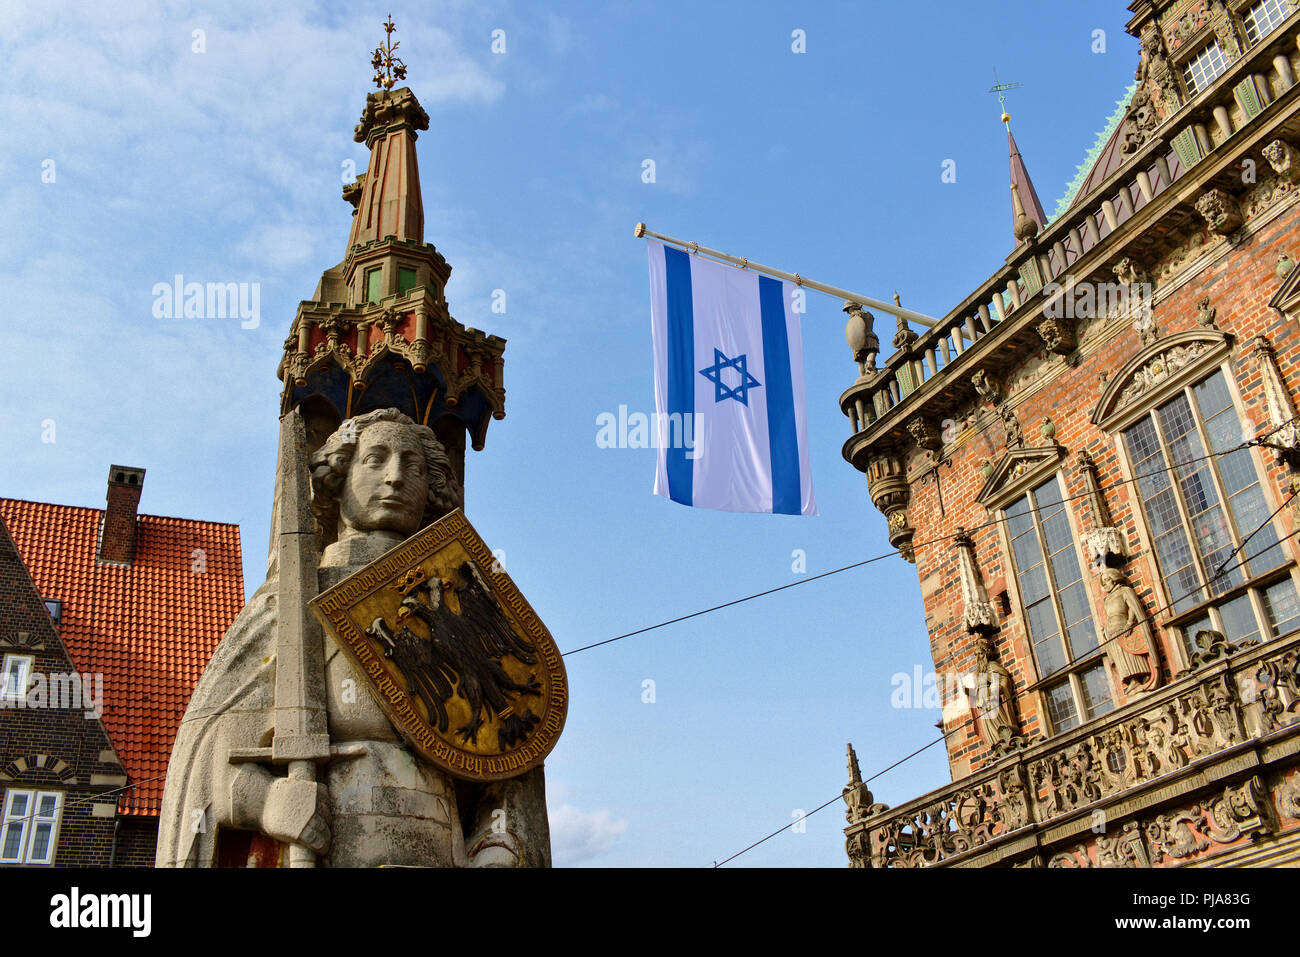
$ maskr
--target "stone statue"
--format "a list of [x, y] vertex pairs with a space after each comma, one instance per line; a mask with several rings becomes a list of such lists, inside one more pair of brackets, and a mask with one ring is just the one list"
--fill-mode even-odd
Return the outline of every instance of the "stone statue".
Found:
[[992, 658], [992, 643], [986, 638], [978, 638], [975, 644], [976, 656], [976, 671], [975, 708], [980, 736], [986, 745], [997, 754], [1003, 754], [1023, 745], [1023, 738], [1017, 734], [1017, 725], [1014, 706], [1014, 683], [1010, 672], [999, 662]]
[[[330, 756], [311, 781], [283, 774], [284, 767], [246, 757], [269, 748], [275, 726], [278, 569], [273, 569], [224, 636], [199, 682], [178, 731], [168, 771], [159, 830], [158, 866], [212, 866], [235, 863], [230, 850], [249, 843], [249, 857], [282, 862], [287, 845], [300, 845], [315, 853], [321, 866], [550, 866], [550, 848], [542, 768], [492, 785], [458, 781], [417, 757], [387, 718], [361, 678], [328, 634], [313, 632], [323, 643], [323, 674], [303, 676], [304, 683], [321, 687], [326, 708]], [[322, 591], [364, 567], [409, 536], [461, 505], [464, 498], [448, 455], [432, 431], [394, 409], [382, 409], [345, 421], [311, 458], [311, 499], [324, 549], [317, 574]]]
[[1123, 571], [1113, 568], [1105, 568], [1099, 578], [1105, 592], [1104, 609], [1106, 617], [1105, 633], [1108, 640], [1107, 654], [1119, 677], [1126, 696], [1130, 700], [1153, 689], [1159, 681], [1158, 658], [1146, 614], [1133, 588], [1127, 584]]
[[1004, 444], [1007, 450], [1022, 448], [1024, 444], [1023, 431], [1018, 419], [1013, 410], [1008, 405], [1000, 405], [997, 410], [1004, 426]]

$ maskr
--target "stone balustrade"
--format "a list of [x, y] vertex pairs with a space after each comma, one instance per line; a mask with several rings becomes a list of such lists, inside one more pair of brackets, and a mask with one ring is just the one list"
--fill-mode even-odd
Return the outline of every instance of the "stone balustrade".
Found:
[[[1218, 657], [1172, 683], [1072, 731], [1041, 740], [958, 781], [895, 808], [871, 803], [869, 792], [846, 789], [849, 825], [846, 829], [848, 853], [855, 867], [921, 867], [958, 864], [978, 857], [981, 865], [1031, 856], [1074, 834], [1098, 833], [1095, 820], [1107, 821], [1111, 853], [1118, 854], [1141, 837], [1133, 817], [1137, 810], [1159, 809], [1162, 787], [1232, 755], [1257, 749], [1291, 753], [1297, 747], [1277, 747], [1277, 739], [1300, 737], [1300, 638], [1300, 634]], [[1157, 835], [1152, 854], [1169, 853], [1164, 815], [1147, 822], [1147, 833]], [[1244, 759], [1235, 763], [1247, 769], [1261, 762]]]
[[[1206, 218], [1217, 233], [1233, 232], [1242, 222], [1232, 197], [1220, 189], [1170, 191], [1170, 187], [1185, 180], [1203, 160], [1215, 156], [1224, 145], [1255, 127], [1257, 119], [1267, 113], [1276, 116], [1297, 92], [1288, 50], [1295, 46], [1300, 17], [1297, 12], [1288, 24], [1232, 62], [1218, 82], [1166, 119], [1111, 177], [1099, 184], [1034, 239], [1020, 245], [1004, 265], [934, 327], [919, 335], [900, 321], [893, 343], [897, 350], [880, 370], [860, 369], [860, 378], [841, 396], [840, 403], [855, 436], [869, 430], [934, 376], [958, 365], [965, 353], [1006, 326], [1044, 302], [1043, 289], [1053, 283], [1065, 285], [1067, 276], [1077, 281], [1106, 264], [1113, 254], [1107, 239], [1149, 206], [1158, 203], [1157, 217], [1185, 205]], [[1054, 330], [1039, 332], [1052, 350], [1070, 352], [1074, 343]], [[1117, 277], [1105, 274], [1103, 281], [1114, 284]]]

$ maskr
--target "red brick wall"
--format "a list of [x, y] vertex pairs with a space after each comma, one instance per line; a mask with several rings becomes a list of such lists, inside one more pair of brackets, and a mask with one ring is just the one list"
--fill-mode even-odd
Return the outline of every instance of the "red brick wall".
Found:
[[[1266, 305], [1281, 283], [1274, 273], [1280, 253], [1300, 254], [1300, 207], [1292, 207], [1153, 308], [1159, 336], [1196, 328], [1197, 301], [1208, 295], [1217, 311], [1216, 326], [1234, 337], [1228, 364], [1248, 416], [1262, 432], [1267, 430], [1268, 414], [1251, 350], [1254, 337], [1265, 334], [1276, 350], [1281, 373], [1294, 398], [1300, 385], [1300, 327]], [[1112, 375], [1143, 347], [1128, 321], [1116, 319], [1124, 331], [1046, 384], [1012, 398], [1028, 447], [1045, 445], [1038, 427], [1045, 416], [1056, 425], [1056, 439], [1069, 453], [1060, 465], [1067, 496], [1082, 496], [1086, 490], [1073, 460], [1085, 448], [1097, 463], [1098, 477], [1113, 523], [1125, 531], [1129, 558], [1123, 568], [1149, 613], [1164, 606], [1171, 597], [1156, 585], [1156, 562], [1138, 533], [1138, 503], [1133, 485], [1124, 483], [1115, 438], [1089, 423], [1101, 395], [1100, 373]], [[984, 404], [969, 435], [961, 435], [942, 452], [952, 463], [939, 470], [943, 512], [933, 479], [913, 482], [908, 514], [915, 529], [917, 567], [936, 670], [966, 672], [974, 670], [974, 649], [960, 617], [962, 607], [956, 551], [950, 540], [924, 544], [953, 535], [960, 525], [975, 530], [995, 517], [974, 499], [986, 481], [978, 469], [986, 459], [996, 464], [1004, 452], [1004, 427], [989, 405]], [[1021, 615], [1012, 572], [998, 526], [973, 531], [978, 565], [991, 599], [1008, 592], [1011, 614], [999, 603], [1002, 626], [995, 638], [997, 657], [1013, 674], [1023, 734], [1031, 736], [1045, 732], [1036, 694], [1025, 693], [1033, 679], [1029, 641]], [[947, 742], [954, 778], [978, 768], [988, 756], [969, 716]], [[1271, 509], [1285, 499], [1287, 483], [1272, 454], [1257, 449], [1252, 452], [1267, 477], [1265, 483]], [[1169, 663], [1183, 660], [1162, 629], [1154, 629], [1168, 677]], [[1096, 626], [1102, 626], [1101, 592], [1095, 574], [1084, 574], [1090, 585]], [[1077, 539], [1083, 498], [1066, 502]], [[1289, 508], [1276, 519], [1282, 535], [1293, 531]], [[1227, 241], [1211, 235], [1205, 248], [1228, 249]], [[1095, 277], [1098, 282], [1115, 282], [1111, 277]]]

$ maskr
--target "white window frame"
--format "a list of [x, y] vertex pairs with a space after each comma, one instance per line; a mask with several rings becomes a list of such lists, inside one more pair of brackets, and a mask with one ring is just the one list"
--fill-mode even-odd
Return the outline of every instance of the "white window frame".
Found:
[[[1242, 19], [1248, 45], [1253, 46], [1260, 42], [1276, 30], [1296, 9], [1291, 0], [1259, 0], [1243, 14]], [[1261, 28], [1261, 14], [1263, 19]]]
[[[18, 864], [38, 866], [47, 866], [53, 864], [56, 854], [64, 800], [64, 792], [20, 789], [10, 789], [5, 793], [3, 806], [4, 810], [3, 820], [0, 824], [0, 864]], [[20, 851], [16, 857], [4, 856], [4, 849], [10, 826], [21, 827]], [[46, 856], [42, 859], [34, 858], [33, 852], [38, 832], [38, 825], [50, 825]], [[37, 813], [43, 798], [54, 798], [54, 811], [49, 814]], [[17, 797], [26, 797], [25, 811], [21, 814], [14, 814], [13, 805]]]
[[[28, 655], [6, 654], [3, 660], [2, 670], [0, 670], [0, 699], [9, 702], [16, 702], [25, 699], [34, 667], [34, 656]], [[16, 686], [11, 688], [8, 678], [13, 664], [19, 662], [23, 663], [21, 679], [17, 684], [20, 688]]]
[[[1193, 97], [1208, 89], [1218, 77], [1227, 70], [1228, 60], [1217, 39], [1207, 44], [1188, 60], [1182, 67], [1183, 76], [1189, 95]], [[1217, 70], [1214, 65], [1216, 57], [1217, 52]]]

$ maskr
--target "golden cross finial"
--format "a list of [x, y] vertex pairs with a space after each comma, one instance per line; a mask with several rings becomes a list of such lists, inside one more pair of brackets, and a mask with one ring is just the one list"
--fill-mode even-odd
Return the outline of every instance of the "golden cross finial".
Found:
[[395, 25], [389, 13], [388, 19], [383, 25], [386, 32], [386, 38], [384, 44], [374, 50], [372, 56], [372, 66], [375, 70], [374, 81], [377, 87], [387, 90], [391, 90], [395, 82], [406, 78], [406, 65], [393, 55], [400, 43], [392, 41], [391, 36], [395, 29]]

